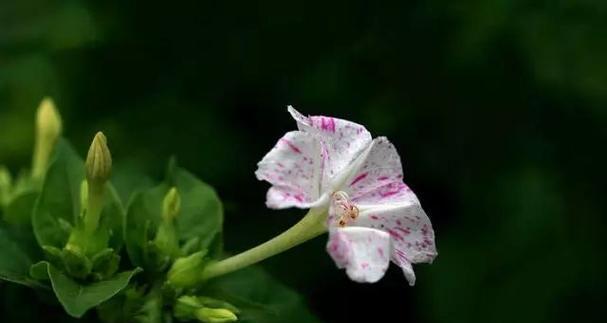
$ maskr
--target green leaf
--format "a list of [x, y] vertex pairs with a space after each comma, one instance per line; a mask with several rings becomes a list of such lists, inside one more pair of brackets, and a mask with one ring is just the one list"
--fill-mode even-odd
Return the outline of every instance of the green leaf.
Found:
[[222, 244], [215, 244], [211, 245], [214, 240], [222, 231], [223, 217], [223, 209], [220, 199], [212, 188], [185, 170], [172, 166], [165, 182], [155, 187], [136, 194], [129, 205], [127, 213], [127, 223], [125, 231], [127, 248], [130, 258], [134, 264], [146, 268], [154, 268], [155, 264], [150, 263], [151, 259], [146, 259], [151, 253], [147, 242], [152, 240], [161, 222], [162, 204], [164, 197], [171, 187], [176, 187], [181, 198], [181, 209], [175, 221], [179, 240], [182, 245], [189, 243], [187, 250], [193, 252], [211, 247], [215, 249]]
[[0, 228], [0, 279], [27, 286], [32, 287], [41, 287], [43, 286], [29, 277], [29, 269], [32, 264], [31, 258], [21, 245], [20, 241], [3, 225]]
[[308, 309], [303, 298], [295, 292], [274, 279], [259, 267], [250, 267], [231, 274], [214, 279], [200, 289], [202, 294], [230, 302], [243, 312], [239, 315], [239, 322], [307, 322], [320, 322]]
[[87, 284], [83, 284], [73, 280], [58, 270], [46, 261], [47, 271], [55, 294], [67, 313], [72, 316], [77, 318], [81, 317], [90, 309], [111, 298], [125, 288], [133, 276], [141, 271], [139, 268], [117, 274], [111, 278], [103, 281]]
[[43, 187], [34, 209], [33, 218], [33, 230], [40, 245], [48, 245], [62, 248], [68, 240], [69, 232], [65, 231], [59, 220], [59, 218], [69, 223], [75, 223], [75, 219], [79, 216], [80, 206], [80, 188], [84, 175], [83, 162], [70, 145], [66, 141], [60, 140], [56, 148], [55, 160], [51, 164], [47, 172]]
[[31, 221], [32, 213], [35, 202], [38, 196], [38, 192], [32, 191], [26, 191], [19, 195], [14, 197], [11, 201], [7, 206], [4, 213], [4, 218], [8, 223], [24, 225], [25, 224], [30, 225]]
[[153, 237], [153, 233], [156, 231], [161, 220], [161, 207], [164, 196], [169, 189], [165, 183], [151, 189], [135, 194], [129, 205], [127, 212], [125, 232], [125, 238], [127, 250], [132, 263], [137, 266], [141, 266], [147, 270], [153, 268], [155, 264], [148, 264], [147, 256], [148, 252], [148, 243]]
[[183, 241], [197, 237], [201, 237], [201, 249], [207, 249], [217, 234], [222, 231], [223, 219], [223, 207], [219, 198], [215, 191], [212, 187], [196, 178], [193, 174], [177, 167], [169, 179], [171, 184], [177, 188], [181, 197], [181, 211], [177, 220], [177, 227], [180, 239]]

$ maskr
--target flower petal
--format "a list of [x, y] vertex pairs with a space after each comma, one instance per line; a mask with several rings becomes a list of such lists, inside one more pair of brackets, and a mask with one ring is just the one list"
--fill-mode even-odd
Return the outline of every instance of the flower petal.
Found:
[[314, 116], [306, 117], [297, 111], [292, 106], [288, 106], [288, 110], [297, 122], [300, 130], [317, 136], [321, 142], [323, 166], [323, 176], [321, 189], [323, 192], [334, 189], [332, 184], [335, 180], [356, 158], [362, 152], [367, 148], [372, 139], [370, 133], [361, 125], [345, 120], [331, 117], [321, 116]]
[[321, 163], [320, 158], [320, 143], [316, 137], [301, 131], [291, 131], [281, 138], [276, 145], [258, 164], [258, 168], [255, 174], [259, 180], [269, 181], [274, 186], [268, 191], [266, 203], [268, 207], [277, 209], [290, 207], [309, 208], [319, 202], [320, 192]]
[[348, 275], [353, 281], [360, 282], [374, 283], [383, 277], [389, 265], [390, 239], [389, 234], [380, 230], [358, 227], [348, 227], [344, 228], [338, 228], [331, 230], [329, 240], [327, 246], [327, 250], [339, 268], [345, 268]]
[[351, 225], [376, 229], [385, 231], [390, 235], [392, 242], [392, 250], [391, 257], [392, 261], [403, 269], [407, 278], [412, 285], [416, 279], [411, 267], [411, 263], [431, 263], [437, 255], [434, 232], [429, 219], [419, 204], [413, 204], [409, 202], [401, 202], [391, 204], [357, 205], [360, 211], [359, 216]]
[[356, 162], [351, 165], [353, 169], [344, 184], [346, 186], [344, 190], [349, 194], [353, 202], [364, 204], [374, 204], [406, 201], [415, 204], [420, 204], [416, 196], [407, 185], [403, 183], [403, 173], [401, 160], [399, 155], [394, 146], [384, 137], [379, 137], [374, 139], [369, 149], [358, 158]]

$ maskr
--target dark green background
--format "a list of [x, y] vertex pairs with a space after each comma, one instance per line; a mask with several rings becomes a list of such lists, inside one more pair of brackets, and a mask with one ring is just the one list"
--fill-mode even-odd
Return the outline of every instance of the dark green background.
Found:
[[[147, 1], [80, 1], [6, 0], [0, 2], [0, 161], [16, 169], [29, 162], [33, 135], [33, 112], [44, 95], [54, 97], [65, 120], [65, 134], [83, 154], [96, 130], [105, 131], [118, 169], [114, 180], [123, 182], [138, 169], [158, 179], [170, 155], [175, 154], [183, 165], [215, 187], [226, 204], [226, 248], [235, 253], [268, 239], [297, 221], [303, 211], [268, 211], [263, 205], [268, 184], [257, 182], [253, 174], [256, 164], [282, 134], [296, 127], [285, 110], [290, 103], [305, 113], [333, 115], [363, 123], [375, 135], [387, 135], [398, 148], [404, 161], [406, 182], [416, 191], [435, 226], [439, 256], [433, 265], [417, 265], [418, 284], [411, 288], [394, 265], [381, 282], [371, 285], [357, 285], [336, 269], [324, 250], [324, 236], [263, 263], [276, 277], [305, 295], [311, 309], [325, 322], [598, 322], [606, 313], [605, 207], [607, 110], [607, 1], [476, 0], [472, 1], [263, 1], [170, 1], [157, 4]], [[12, 289], [3, 288], [1, 315], [7, 319], [30, 307], [13, 305]]]

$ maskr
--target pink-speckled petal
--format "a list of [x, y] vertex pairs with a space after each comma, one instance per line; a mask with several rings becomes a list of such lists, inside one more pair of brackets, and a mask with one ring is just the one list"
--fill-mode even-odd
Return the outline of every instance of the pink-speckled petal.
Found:
[[408, 266], [413, 263], [431, 263], [437, 255], [434, 232], [429, 219], [419, 204], [413, 204], [406, 202], [402, 202], [393, 204], [363, 205], [357, 205], [360, 211], [359, 216], [351, 225], [382, 230], [389, 234], [392, 241], [392, 250], [391, 259], [404, 270], [408, 280], [414, 283], [414, 276], [412, 271]]
[[296, 111], [293, 107], [289, 106], [288, 110], [297, 122], [300, 130], [318, 136], [321, 143], [323, 167], [323, 176], [321, 189], [324, 191], [333, 189], [333, 183], [346, 169], [370, 144], [372, 139], [371, 135], [364, 126], [356, 123], [341, 119], [323, 116], [311, 116], [307, 117]]
[[278, 209], [291, 207], [308, 208], [314, 205], [320, 199], [320, 180], [321, 176], [320, 143], [316, 137], [307, 133], [299, 131], [291, 131], [281, 138], [276, 145], [258, 164], [258, 168], [255, 174], [259, 180], [267, 181], [274, 186], [267, 192], [267, 207]]
[[402, 270], [404, 275], [408, 282], [410, 286], [414, 286], [416, 281], [416, 277], [411, 263], [405, 259], [399, 258], [395, 258], [397, 259], [393, 259], [393, 262], [399, 266]]
[[403, 171], [400, 157], [394, 146], [384, 137], [379, 137], [374, 139], [371, 145], [352, 165], [348, 176], [343, 182], [344, 189], [343, 190], [347, 192], [354, 203], [369, 204], [378, 204], [398, 202], [407, 202], [419, 204], [417, 197], [407, 185], [403, 183]]
[[330, 231], [330, 237], [327, 246], [327, 250], [339, 268], [345, 268], [347, 274], [353, 281], [367, 283], [372, 283], [376, 282], [383, 277], [389, 265], [390, 259], [390, 235], [380, 230], [358, 227], [346, 227], [344, 228], [335, 228]]

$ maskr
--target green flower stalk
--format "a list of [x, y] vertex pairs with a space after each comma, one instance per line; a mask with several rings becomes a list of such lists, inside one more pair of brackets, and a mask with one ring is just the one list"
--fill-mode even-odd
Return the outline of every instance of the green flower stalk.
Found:
[[224, 275], [249, 266], [290, 249], [322, 234], [328, 231], [325, 224], [328, 210], [321, 208], [316, 209], [311, 209], [308, 213], [302, 220], [286, 231], [272, 239], [258, 246], [226, 259], [218, 262], [212, 263], [205, 267], [201, 275], [203, 280], [205, 280]]
[[48, 98], [44, 98], [40, 104], [37, 112], [36, 121], [36, 135], [33, 158], [32, 165], [32, 178], [39, 181], [44, 177], [51, 155], [56, 143], [62, 132], [62, 122], [59, 114], [52, 99]]
[[91, 234], [97, 229], [103, 205], [105, 188], [107, 182], [111, 176], [112, 160], [110, 151], [107, 145], [107, 140], [105, 136], [102, 132], [98, 132], [95, 136], [89, 149], [85, 165], [88, 188], [86, 212], [84, 216], [85, 233]]

